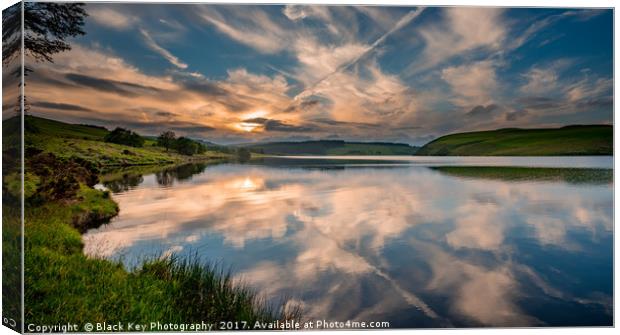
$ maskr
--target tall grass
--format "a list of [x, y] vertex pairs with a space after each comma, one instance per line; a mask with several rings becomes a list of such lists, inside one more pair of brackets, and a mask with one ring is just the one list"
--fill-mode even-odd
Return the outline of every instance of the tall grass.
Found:
[[26, 290], [26, 323], [43, 324], [101, 322], [136, 322], [140, 323], [161, 322], [170, 323], [244, 321], [249, 323], [299, 318], [299, 310], [287, 311], [282, 308], [272, 308], [253, 291], [231, 279], [231, 274], [215, 266], [207, 265], [196, 256], [184, 259], [171, 256], [160, 259], [150, 259], [129, 272], [120, 262], [89, 258], [83, 254], [81, 236], [76, 228], [70, 224], [78, 211], [89, 211], [90, 206], [98, 210], [117, 208], [105, 202], [114, 202], [103, 195], [94, 202], [92, 193], [87, 200], [75, 204], [51, 203], [28, 210], [26, 220], [26, 249], [25, 268]]

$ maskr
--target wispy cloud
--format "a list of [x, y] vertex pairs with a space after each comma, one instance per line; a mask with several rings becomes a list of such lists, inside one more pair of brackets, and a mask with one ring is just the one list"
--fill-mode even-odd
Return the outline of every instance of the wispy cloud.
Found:
[[215, 6], [203, 6], [198, 14], [204, 21], [214, 26], [221, 32], [233, 39], [245, 45], [249, 46], [262, 53], [273, 53], [285, 50], [291, 39], [291, 30], [288, 30], [271, 20], [267, 14], [261, 10], [244, 9], [244, 11], [234, 11], [225, 17]]
[[489, 50], [500, 50], [507, 33], [506, 23], [503, 17], [504, 10], [500, 8], [487, 8], [483, 10], [476, 8], [454, 7], [443, 10], [442, 20], [428, 24], [420, 29], [419, 33], [425, 42], [425, 46], [421, 57], [416, 59], [405, 71], [408, 76], [430, 69], [448, 60], [452, 57], [483, 48]]
[[141, 33], [148, 47], [159, 54], [175, 66], [181, 69], [185, 69], [189, 66], [183, 62], [178, 58], [155, 42], [155, 41], [152, 37], [149, 32], [144, 29], [140, 29], [140, 33]]
[[324, 81], [328, 79], [335, 74], [351, 67], [358, 63], [363, 58], [371, 53], [387, 39], [391, 35], [405, 26], [409, 24], [419, 16], [424, 11], [424, 7], [411, 11], [398, 20], [394, 26], [370, 45], [359, 51], [362, 51], [352, 59], [337, 66], [335, 70], [321, 78], [319, 80], [307, 87], [295, 97], [300, 97], [305, 95]]
[[455, 95], [454, 102], [458, 105], [462, 106], [485, 105], [493, 102], [498, 85], [495, 70], [495, 64], [491, 61], [487, 60], [464, 65], [449, 67], [443, 69], [441, 73], [441, 78], [447, 82]]
[[115, 9], [109, 7], [95, 6], [88, 6], [89, 19], [90, 18], [100, 25], [118, 30], [127, 30], [135, 26], [140, 20], [135, 16], [121, 12]]

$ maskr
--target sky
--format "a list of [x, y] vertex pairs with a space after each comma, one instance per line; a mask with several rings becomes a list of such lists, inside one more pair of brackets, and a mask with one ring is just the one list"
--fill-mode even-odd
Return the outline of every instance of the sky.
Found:
[[86, 35], [71, 39], [72, 50], [55, 55], [53, 63], [29, 62], [34, 71], [27, 80], [26, 92], [31, 114], [69, 122], [128, 128], [149, 136], [165, 131], [223, 144], [265, 141], [325, 139], [398, 142], [419, 145], [448, 133], [518, 127], [555, 127], [572, 124], [611, 124], [613, 120], [613, 16], [612, 10], [451, 7], [312, 6], [294, 5], [116, 4], [87, 3]]

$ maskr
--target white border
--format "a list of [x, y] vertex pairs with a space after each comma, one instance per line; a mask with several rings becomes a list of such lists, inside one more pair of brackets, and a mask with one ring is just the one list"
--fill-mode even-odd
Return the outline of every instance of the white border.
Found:
[[[578, 0], [505, 0], [501, 1], [493, 0], [478, 0], [474, 1], [454, 0], [390, 0], [386, 1], [376, 0], [314, 0], [310, 1], [288, 0], [284, 1], [264, 0], [257, 1], [245, 0], [215, 0], [203, 1], [153, 0], [147, 1], [141, 0], [123, 1], [119, 0], [103, 1], [82, 0], [78, 2], [130, 2], [137, 3], [141, 2], [184, 3], [239, 3], [244, 4], [251, 3], [274, 4], [290, 3], [307, 4], [341, 4], [395, 5], [408, 6], [420, 5], [431, 6], [468, 6], [501, 7], [587, 7], [614, 8], [614, 121], [618, 104], [615, 93], [615, 88], [618, 82], [615, 72], [615, 66], [618, 62], [619, 58], [615, 48], [620, 31], [615, 22], [615, 10], [616, 2], [612, 0], [592, 0], [588, 1]], [[614, 334], [618, 332], [612, 328], [517, 328], [506, 329], [496, 328], [480, 328], [478, 329], [430, 329], [409, 329], [381, 331], [364, 331], [365, 334], [378, 334], [385, 332], [403, 334], [411, 332], [418, 334], [461, 334], [465, 335], [482, 333], [487, 334], [564, 334], [570, 332], [570, 334], [584, 335], [593, 333], [608, 334]], [[615, 224], [618, 220], [620, 214], [615, 210], [618, 206], [620, 201], [616, 195], [616, 189], [614, 184], [614, 324], [617, 318], [618, 295], [616, 291], [618, 279], [616, 275], [618, 252], [616, 247]], [[332, 334], [347, 335], [358, 334], [360, 331], [321, 331], [321, 334]], [[614, 130], [614, 166], [618, 166], [618, 157], [615, 149], [620, 143]], [[2, 325], [0, 329], [0, 335], [17, 334]], [[17, 2], [13, 0], [2, 0], [2, 10]], [[151, 333], [155, 334], [188, 334], [186, 333]], [[283, 332], [261, 332], [271, 334], [280, 334]], [[616, 180], [616, 172], [614, 168], [614, 180]], [[1, 154], [0, 156], [0, 172], [1, 170]], [[240, 332], [244, 334], [253, 332]]]

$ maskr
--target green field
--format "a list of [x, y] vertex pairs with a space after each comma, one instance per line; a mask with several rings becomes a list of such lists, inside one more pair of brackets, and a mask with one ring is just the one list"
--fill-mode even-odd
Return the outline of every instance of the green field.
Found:
[[418, 148], [407, 144], [395, 143], [369, 142], [347, 142], [339, 140], [321, 140], [317, 141], [285, 142], [276, 142], [244, 145], [253, 152], [257, 152], [268, 155], [414, 155]]
[[[144, 146], [139, 148], [104, 142], [104, 136], [110, 132], [103, 127], [70, 124], [58, 121], [32, 116], [25, 116], [26, 129], [25, 144], [27, 155], [29, 147], [51, 153], [61, 158], [68, 158], [77, 157], [93, 163], [100, 167], [164, 164], [170, 164], [209, 159], [218, 159], [230, 157], [230, 155], [221, 152], [209, 151], [201, 155], [187, 156], [176, 153], [154, 145], [156, 141], [151, 138], [145, 138]], [[10, 122], [20, 122], [16, 117], [3, 122], [3, 128], [10, 126]]]
[[579, 155], [613, 155], [613, 127], [606, 125], [593, 125], [591, 126], [570, 126], [554, 129], [503, 129], [492, 131], [471, 132], [454, 134], [441, 137], [423, 146], [417, 153], [418, 155], [441, 156], [556, 156]]

